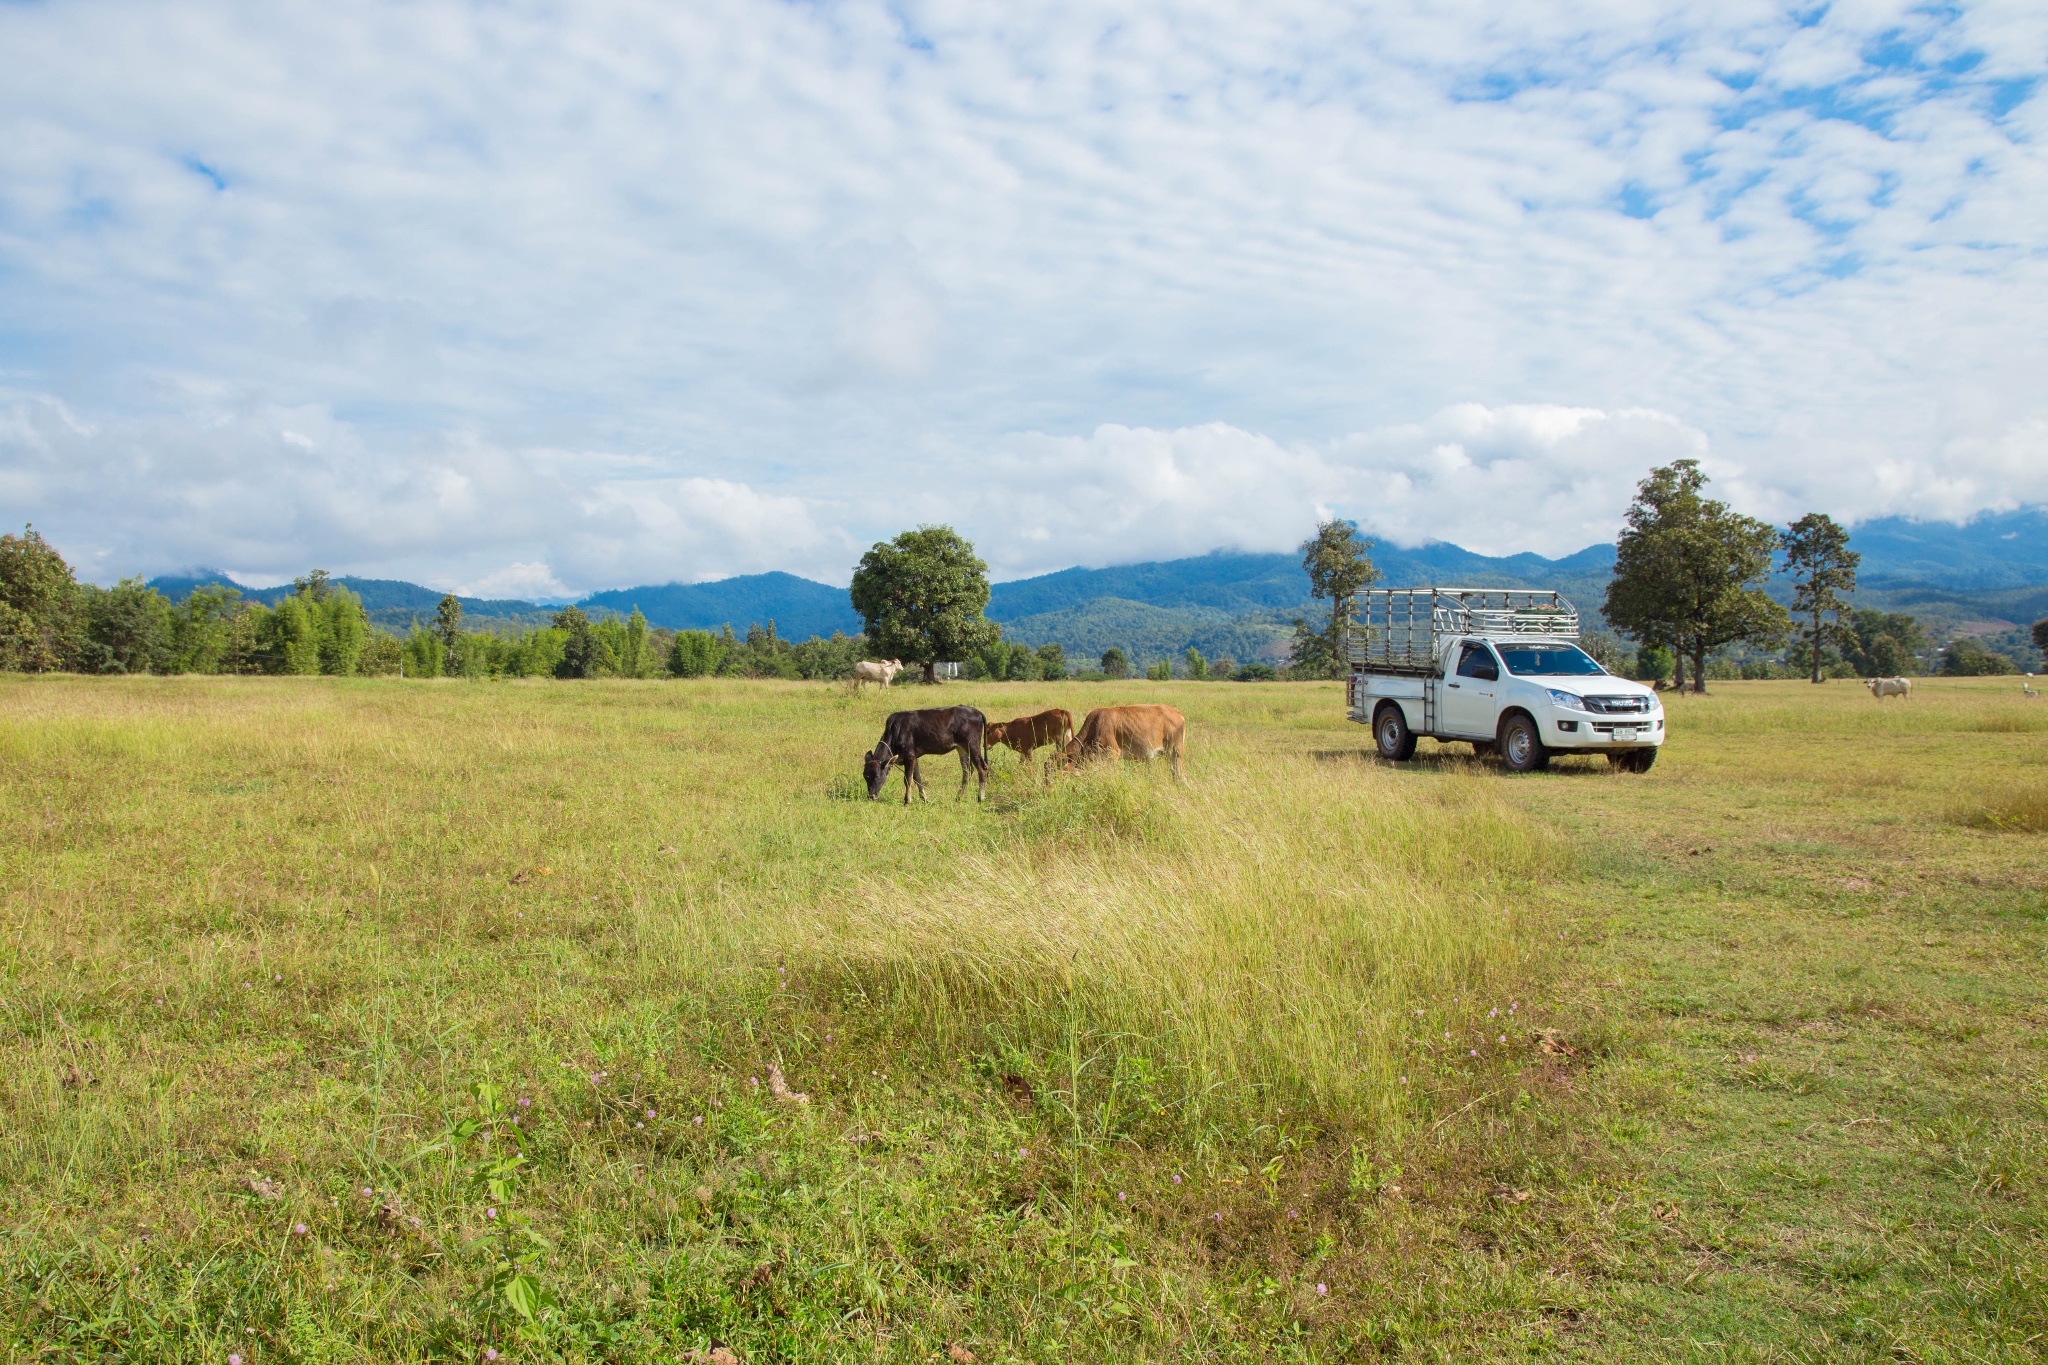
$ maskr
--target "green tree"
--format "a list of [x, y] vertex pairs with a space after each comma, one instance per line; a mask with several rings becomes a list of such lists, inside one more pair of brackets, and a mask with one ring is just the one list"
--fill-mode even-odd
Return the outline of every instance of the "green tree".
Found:
[[28, 524], [21, 535], [0, 535], [0, 669], [35, 672], [60, 669], [77, 648], [76, 629], [77, 582], [69, 564]]
[[1868, 677], [1903, 676], [1921, 671], [1919, 655], [1931, 646], [1925, 630], [1917, 618], [1905, 613], [1888, 613], [1861, 607], [1849, 613], [1847, 619], [1849, 637], [1843, 648], [1844, 660], [1855, 676]]
[[669, 673], [680, 678], [708, 676], [717, 672], [723, 656], [716, 637], [706, 630], [679, 630], [673, 639], [667, 662]]
[[1145, 675], [1148, 680], [1157, 681], [1163, 681], [1170, 680], [1173, 675], [1171, 660], [1161, 659], [1146, 668]]
[[1966, 636], [1957, 638], [1944, 651], [1939, 672], [1948, 676], [1992, 676], [2016, 674], [2020, 672], [2018, 666], [2003, 655], [1988, 650], [1976, 640]]
[[1100, 659], [1100, 669], [1110, 679], [1122, 679], [1128, 676], [1130, 667], [1128, 658], [1120, 648], [1112, 646], [1103, 653]]
[[[1853, 634], [1839, 619], [1848, 606], [1840, 594], [1855, 591], [1860, 554], [1848, 548], [1848, 532], [1824, 513], [1811, 513], [1792, 523], [1779, 539], [1785, 558], [1785, 570], [1796, 582], [1792, 612], [1811, 621], [1804, 634], [1810, 656], [1810, 682], [1817, 684], [1823, 681], [1824, 655], [1829, 645], [1846, 643]], [[1834, 621], [1823, 620], [1832, 613]]]
[[402, 656], [401, 641], [384, 630], [372, 630], [366, 640], [359, 664], [359, 672], [365, 676], [389, 676], [398, 673]]
[[178, 607], [172, 618], [171, 671], [203, 674], [236, 671], [239, 660], [235, 658], [235, 625], [246, 609], [238, 589], [214, 582], [194, 589]]
[[1187, 678], [1199, 680], [1206, 678], [1208, 671], [1208, 663], [1195, 646], [1191, 645], [1185, 650], [1184, 657]]
[[446, 659], [446, 646], [439, 635], [416, 621], [401, 646], [402, 669], [405, 676], [412, 678], [429, 678], [443, 676]]
[[451, 663], [458, 657], [463, 608], [460, 602], [453, 594], [443, 596], [437, 607], [435, 629], [444, 646], [444, 659]]
[[1692, 459], [1654, 470], [1639, 485], [1617, 545], [1615, 574], [1607, 590], [1604, 613], [1610, 623], [1646, 644], [1670, 645], [1692, 668], [1694, 690], [1706, 691], [1706, 656], [1725, 645], [1744, 640], [1766, 649], [1782, 641], [1790, 626], [1786, 611], [1762, 590], [1778, 546], [1778, 531], [1767, 523], [1735, 512], [1702, 494], [1707, 480]]
[[1357, 592], [1381, 577], [1368, 555], [1373, 543], [1361, 536], [1355, 521], [1333, 518], [1318, 522], [1315, 534], [1301, 544], [1302, 566], [1310, 581], [1312, 597], [1332, 604], [1320, 647], [1307, 643], [1305, 622], [1296, 619], [1295, 663], [1289, 669], [1299, 674], [1304, 666], [1316, 671], [1302, 676], [1335, 677], [1346, 671], [1348, 629]]
[[2031, 640], [2036, 650], [2044, 655], [2044, 661], [2048, 661], [2048, 618], [2044, 618], [2033, 623], [2031, 630]]
[[123, 580], [110, 590], [87, 584], [80, 589], [81, 640], [76, 663], [80, 671], [99, 673], [158, 673], [170, 671], [174, 656], [173, 610], [169, 601], [137, 577]]
[[989, 596], [986, 564], [975, 555], [972, 545], [947, 526], [923, 526], [871, 547], [855, 571], [849, 591], [853, 607], [864, 619], [866, 636], [877, 655], [922, 664], [926, 683], [935, 683], [937, 662], [969, 659], [1000, 636], [998, 627], [983, 615]]
[[257, 636], [264, 672], [286, 675], [314, 675], [320, 672], [320, 631], [315, 612], [315, 601], [309, 593], [295, 593], [285, 597], [258, 618]]
[[624, 640], [620, 655], [620, 671], [623, 677], [642, 678], [653, 676], [655, 662], [649, 644], [649, 629], [646, 619], [636, 604], [624, 627]]
[[309, 597], [314, 604], [324, 603], [333, 589], [329, 573], [323, 569], [314, 569], [306, 576], [295, 579], [293, 583], [294, 595]]
[[563, 650], [555, 669], [555, 676], [562, 678], [587, 679], [599, 677], [616, 670], [616, 661], [606, 643], [596, 634], [588, 617], [581, 609], [571, 606], [558, 611], [552, 619], [554, 628], [565, 634]]
[[1056, 643], [1049, 643], [1039, 646], [1036, 652], [1040, 675], [1046, 681], [1057, 681], [1065, 679], [1067, 675], [1067, 668], [1062, 646]]
[[313, 598], [313, 610], [318, 638], [319, 672], [333, 676], [350, 676], [356, 674], [370, 629], [367, 616], [357, 595], [345, 588], [333, 588], [322, 598]]

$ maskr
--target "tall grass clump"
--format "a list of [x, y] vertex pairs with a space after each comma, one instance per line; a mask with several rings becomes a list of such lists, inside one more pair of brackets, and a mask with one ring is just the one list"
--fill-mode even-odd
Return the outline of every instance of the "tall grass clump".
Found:
[[2048, 782], [2037, 781], [2029, 785], [2018, 785], [1993, 795], [1976, 799], [1966, 804], [1960, 813], [1962, 823], [1975, 828], [2004, 832], [2025, 833], [2048, 833]]
[[937, 1051], [1001, 1047], [1069, 1063], [1078, 1048], [1111, 1071], [1122, 1056], [1143, 1057], [1189, 1117], [1281, 1101], [1359, 1117], [1399, 1106], [1416, 1008], [1510, 983], [1520, 966], [1526, 922], [1518, 889], [1562, 868], [1562, 845], [1501, 805], [1483, 781], [1466, 778], [1425, 791], [1363, 764], [1279, 767], [1243, 758], [1210, 767], [1201, 785], [1174, 791], [1151, 773], [1101, 772], [1072, 777], [1014, 808], [1004, 837], [961, 857], [939, 877], [865, 877], [842, 898], [785, 915], [765, 942], [809, 977], [886, 1010], [892, 1033]]

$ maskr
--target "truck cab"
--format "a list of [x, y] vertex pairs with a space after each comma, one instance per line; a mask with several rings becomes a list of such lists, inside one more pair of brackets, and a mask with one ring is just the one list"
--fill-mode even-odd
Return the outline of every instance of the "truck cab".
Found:
[[[1652, 688], [1610, 674], [1576, 645], [1577, 613], [1557, 594], [1496, 590], [1416, 589], [1372, 592], [1354, 632], [1347, 695], [1349, 718], [1372, 727], [1379, 753], [1395, 762], [1412, 758], [1418, 737], [1471, 742], [1477, 752], [1497, 751], [1512, 771], [1539, 771], [1554, 752], [1600, 752], [1624, 772], [1648, 772], [1665, 737], [1663, 707]], [[1397, 599], [1427, 595], [1427, 604]]]

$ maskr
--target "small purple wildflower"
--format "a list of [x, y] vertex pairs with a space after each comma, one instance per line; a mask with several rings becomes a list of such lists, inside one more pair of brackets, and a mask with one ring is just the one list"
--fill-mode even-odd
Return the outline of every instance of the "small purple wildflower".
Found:
[[294, 1225], [293, 1231], [296, 1236], [306, 1236], [309, 1232], [308, 1226], [302, 1222]]
[[1475, 1049], [1469, 1050], [1469, 1055], [1475, 1058], [1479, 1055]]
[[697, 1125], [702, 1125], [703, 1121], [703, 1116], [699, 1115], [693, 1119], [693, 1123]]
[[242, 1357], [238, 1354], [231, 1354], [228, 1357], [228, 1365], [242, 1365]]
[[1177, 1185], [1182, 1183], [1182, 1176], [1177, 1173], [1172, 1176], [1172, 1182]]
[[656, 1111], [651, 1108], [645, 1111], [647, 1119], [652, 1119], [656, 1117]]
[[1126, 1201], [1127, 1197], [1124, 1191], [1119, 1191], [1117, 1197], [1120, 1202]]
[[1316, 1293], [1320, 1296], [1326, 1296], [1328, 1292], [1328, 1288], [1326, 1283], [1319, 1282], [1316, 1286]]
[[493, 1348], [487, 1348], [483, 1355], [483, 1359], [487, 1362], [494, 1362], [499, 1359], [499, 1353]]
[[517, 1101], [519, 1107], [523, 1109], [530, 1107], [532, 1102], [530, 1098], [522, 1098]]
[[495, 1207], [488, 1207], [485, 1211], [485, 1215], [488, 1220], [492, 1220], [496, 1219], [498, 1212]]

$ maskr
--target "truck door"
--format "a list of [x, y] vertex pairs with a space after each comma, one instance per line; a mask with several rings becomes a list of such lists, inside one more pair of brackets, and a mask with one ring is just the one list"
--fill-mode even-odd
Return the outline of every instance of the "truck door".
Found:
[[1498, 661], [1486, 644], [1478, 641], [1467, 641], [1462, 644], [1454, 673], [1445, 679], [1440, 727], [1447, 734], [1491, 739], [1495, 733], [1497, 709], [1496, 695], [1500, 676]]

